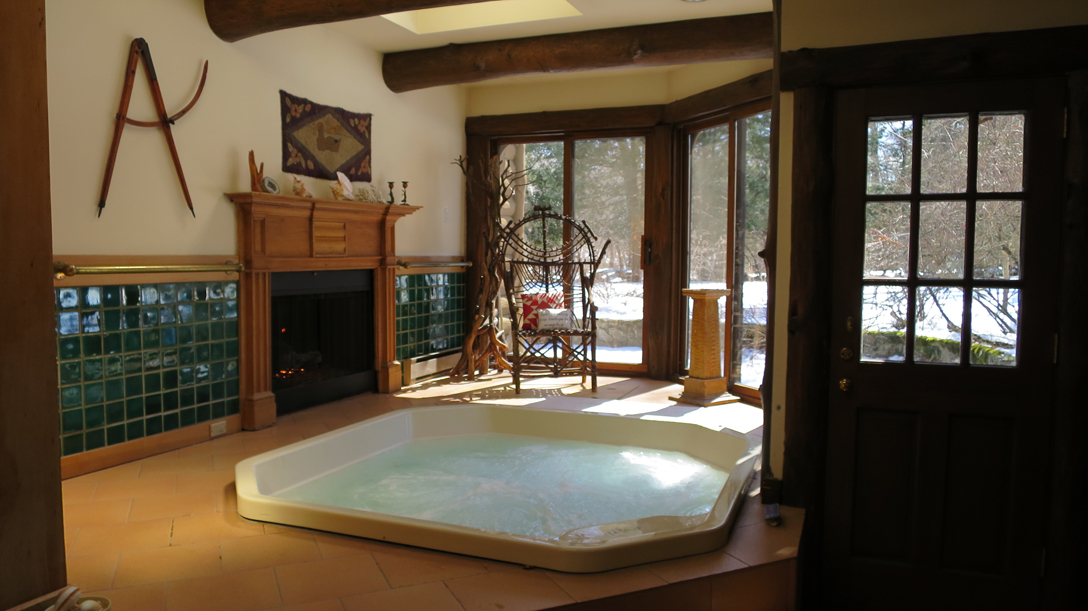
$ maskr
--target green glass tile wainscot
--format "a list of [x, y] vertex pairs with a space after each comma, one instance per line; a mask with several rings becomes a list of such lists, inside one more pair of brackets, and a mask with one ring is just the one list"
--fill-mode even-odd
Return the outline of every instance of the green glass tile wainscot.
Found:
[[465, 274], [461, 272], [397, 275], [395, 283], [396, 332], [396, 350], [398, 360], [445, 352], [460, 348], [465, 334], [464, 310], [465, 304]]
[[239, 413], [238, 352], [238, 282], [197, 282], [55, 288], [61, 449], [64, 456], [129, 441]]

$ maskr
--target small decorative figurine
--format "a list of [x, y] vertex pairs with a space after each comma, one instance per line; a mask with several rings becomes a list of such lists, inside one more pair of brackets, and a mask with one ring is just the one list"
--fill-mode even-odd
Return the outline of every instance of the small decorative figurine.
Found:
[[406, 190], [408, 185], [408, 181], [402, 181], [402, 205], [408, 205], [407, 201]]
[[356, 186], [355, 195], [357, 201], [369, 203], [375, 203], [380, 204], [384, 203], [380, 192], [377, 187], [370, 183]]
[[337, 171], [338, 181], [330, 183], [334, 199], [341, 200], [354, 200], [354, 190], [351, 182], [346, 175]]
[[249, 166], [251, 182], [251, 192], [264, 192], [262, 186], [262, 182], [264, 178], [263, 171], [264, 166], [263, 161], [258, 168], [258, 166], [255, 161], [254, 151], [252, 149], [249, 153]]
[[388, 184], [389, 194], [389, 198], [387, 203], [391, 205], [395, 203], [395, 197], [393, 191], [394, 185], [394, 181], [389, 181]]
[[302, 197], [313, 197], [307, 188], [304, 182], [300, 180], [298, 176], [292, 175], [293, 182], [292, 187], [292, 191], [295, 196]]

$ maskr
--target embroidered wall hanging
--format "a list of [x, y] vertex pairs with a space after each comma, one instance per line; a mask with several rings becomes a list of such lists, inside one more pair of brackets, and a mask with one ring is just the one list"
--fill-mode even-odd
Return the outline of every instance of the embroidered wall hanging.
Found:
[[281, 113], [282, 127], [283, 171], [317, 178], [336, 179], [336, 172], [342, 172], [353, 181], [371, 182], [371, 137], [372, 115], [349, 112], [344, 109], [322, 105], [281, 91]]

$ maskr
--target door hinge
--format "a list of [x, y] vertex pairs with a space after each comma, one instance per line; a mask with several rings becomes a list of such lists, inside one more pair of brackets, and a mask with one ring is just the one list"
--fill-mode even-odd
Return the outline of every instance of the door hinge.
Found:
[[1053, 352], [1053, 363], [1056, 364], [1058, 363], [1059, 351], [1059, 334], [1055, 333], [1054, 335]]
[[1041, 549], [1040, 572], [1040, 577], [1045, 577], [1046, 565], [1046, 549], [1045, 547]]

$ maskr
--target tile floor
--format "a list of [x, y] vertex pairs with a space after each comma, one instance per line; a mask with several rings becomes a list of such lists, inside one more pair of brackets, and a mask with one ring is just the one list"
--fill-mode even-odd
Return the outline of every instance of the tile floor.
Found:
[[302, 529], [252, 522], [237, 516], [233, 482], [235, 464], [244, 458], [393, 410], [416, 406], [470, 402], [519, 405], [681, 421], [757, 434], [763, 419], [760, 410], [738, 404], [705, 408], [677, 405], [667, 399], [680, 388], [663, 382], [624, 378], [601, 378], [596, 394], [573, 378], [536, 380], [516, 397], [508, 376], [489, 376], [475, 382], [426, 382], [394, 395], [364, 395], [285, 416], [267, 430], [240, 433], [63, 481], [64, 517], [69, 581], [87, 592], [110, 597], [114, 611], [253, 611], [272, 608], [296, 611], [533, 610], [622, 596], [614, 600], [652, 600], [654, 591], [673, 601], [686, 594], [666, 585], [694, 583], [712, 575], [719, 581], [704, 588], [706, 596], [725, 600], [719, 590], [730, 588], [724, 576], [743, 578], [748, 567], [777, 566], [782, 580], [790, 581], [804, 514], [784, 507], [784, 525], [774, 529], [763, 524], [757, 497], [747, 500], [726, 547], [712, 553], [591, 575], [567, 574], [475, 558]]

